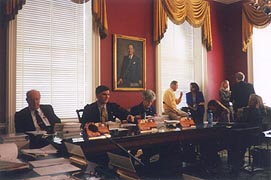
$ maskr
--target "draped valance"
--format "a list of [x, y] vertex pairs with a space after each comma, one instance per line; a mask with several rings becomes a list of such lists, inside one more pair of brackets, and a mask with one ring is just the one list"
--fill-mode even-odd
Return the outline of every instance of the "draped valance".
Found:
[[202, 35], [203, 41], [206, 45], [207, 50], [211, 50], [212, 46], [211, 26], [210, 13], [210, 7], [209, 2], [202, 0], [155, 0], [154, 7], [154, 41], [157, 45], [163, 37], [164, 33], [166, 32], [167, 24], [167, 18], [169, 18], [173, 23], [178, 25], [183, 23], [185, 20], [194, 27], [198, 27], [202, 26]]
[[[92, 10], [93, 16], [97, 25], [98, 26], [101, 38], [105, 38], [107, 36], [108, 28], [107, 20], [106, 5], [106, 0], [92, 0]], [[4, 13], [3, 18], [5, 21], [9, 21], [15, 18], [15, 15], [19, 13], [18, 12], [23, 6], [26, 2], [26, 0], [5, 0], [0, 2], [2, 3], [1, 5], [4, 9]], [[88, 1], [74, 1], [72, 2], [79, 3], [83, 3]]]
[[242, 49], [245, 53], [246, 51], [248, 46], [251, 42], [252, 41], [253, 27], [262, 28], [263, 28], [269, 25], [271, 21], [271, 17], [266, 14], [263, 12], [261, 12], [256, 9], [248, 3], [243, 3], [242, 10]]
[[4, 19], [5, 21], [9, 21], [15, 18], [15, 15], [19, 13], [18, 12], [21, 8], [22, 10], [23, 5], [25, 4], [26, 0], [5, 0], [3, 1], [2, 1], [4, 9]]

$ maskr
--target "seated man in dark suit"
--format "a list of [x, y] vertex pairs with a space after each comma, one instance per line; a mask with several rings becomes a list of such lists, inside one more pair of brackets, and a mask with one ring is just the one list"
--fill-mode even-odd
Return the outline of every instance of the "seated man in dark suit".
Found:
[[143, 101], [139, 104], [131, 108], [131, 114], [141, 119], [145, 118], [145, 116], [154, 116], [156, 114], [156, 110], [154, 106], [152, 105], [154, 101], [156, 98], [155, 93], [151, 90], [144, 90], [142, 94]]
[[20, 111], [15, 113], [15, 123], [16, 133], [20, 133], [28, 131], [45, 130], [48, 132], [52, 132], [55, 123], [59, 123], [60, 119], [56, 116], [53, 109], [51, 105], [40, 105], [40, 100], [41, 96], [39, 91], [35, 90], [31, 90], [26, 93], [26, 100], [28, 104], [28, 107], [26, 107]]
[[121, 120], [128, 120], [132, 122], [134, 121], [134, 117], [126, 110], [118, 105], [119, 104], [109, 102], [110, 92], [108, 87], [103, 85], [96, 87], [96, 95], [97, 101], [91, 104], [87, 104], [84, 108], [83, 114], [82, 117], [82, 127], [84, 127], [85, 123], [90, 122], [98, 123], [99, 122], [104, 123], [108, 121], [115, 121], [116, 118], [119, 118]]

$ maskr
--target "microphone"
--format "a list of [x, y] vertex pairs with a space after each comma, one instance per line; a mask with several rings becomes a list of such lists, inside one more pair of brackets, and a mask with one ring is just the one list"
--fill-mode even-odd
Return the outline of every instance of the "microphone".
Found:
[[131, 158], [140, 164], [140, 165], [145, 166], [144, 163], [142, 163], [140, 159], [139, 159], [133, 155], [126, 149], [118, 143], [114, 141], [114, 140], [107, 136], [103, 133], [99, 131], [98, 127], [94, 124], [90, 123], [88, 127], [87, 126], [88, 130], [89, 130], [95, 133], [100, 133], [102, 135], [113, 144], [123, 151], [124, 152]]
[[89, 124], [88, 129], [93, 132], [95, 132], [95, 133], [99, 131], [97, 126], [93, 124]]

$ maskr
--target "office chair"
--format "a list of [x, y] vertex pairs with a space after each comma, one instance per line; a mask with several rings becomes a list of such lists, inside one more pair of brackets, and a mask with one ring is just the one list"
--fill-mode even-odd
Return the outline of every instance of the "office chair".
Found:
[[82, 119], [83, 111], [85, 109], [77, 109], [76, 111], [79, 122], [82, 123]]
[[247, 165], [245, 167], [244, 165], [244, 170], [245, 170], [250, 173], [254, 173], [255, 172], [264, 170], [263, 168], [255, 167], [255, 162], [253, 162], [253, 155], [255, 150], [257, 146], [261, 145], [263, 143], [264, 135], [263, 133], [254, 133], [256, 134], [251, 134], [249, 139], [251, 140], [251, 144], [247, 147], [248, 155], [248, 161], [249, 161]]

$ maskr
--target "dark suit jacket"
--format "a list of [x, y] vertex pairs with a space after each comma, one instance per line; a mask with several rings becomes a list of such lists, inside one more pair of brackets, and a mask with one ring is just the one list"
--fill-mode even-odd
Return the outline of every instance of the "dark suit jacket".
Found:
[[255, 93], [254, 88], [252, 84], [242, 81], [240, 82], [235, 84], [232, 89], [231, 99], [233, 102], [233, 107], [235, 111], [239, 108], [245, 107], [248, 106], [249, 96], [254, 93]]
[[156, 114], [156, 110], [154, 106], [151, 106], [147, 111], [144, 107], [143, 102], [141, 102], [141, 103], [131, 108], [131, 114], [135, 116], [138, 115], [140, 115], [142, 119], [143, 118], [144, 118], [145, 113], [148, 116], [154, 116]]
[[[84, 124], [88, 122], [95, 122], [93, 123], [101, 122], [101, 115], [98, 106], [97, 102], [94, 102], [94, 103], [86, 105], [84, 108], [84, 109], [82, 117], [82, 125], [84, 128]], [[129, 114], [130, 113], [119, 105], [115, 103], [110, 103], [109, 101], [106, 105], [107, 114], [109, 122], [110, 121], [115, 121], [115, 119], [116, 117], [120, 119], [121, 120], [125, 120]]]
[[[204, 102], [204, 97], [202, 92], [200, 90], [198, 93], [197, 91], [196, 98], [196, 104], [199, 104], [200, 102]], [[188, 93], [186, 93], [186, 101], [189, 106], [193, 106], [193, 102], [192, 93], [190, 92]], [[205, 109], [203, 105], [201, 106], [197, 106], [197, 110], [198, 114], [203, 116], [204, 114]]]
[[140, 58], [134, 55], [133, 55], [132, 59], [129, 59], [129, 56], [124, 56], [120, 73], [120, 78], [122, 78], [124, 82], [122, 82], [126, 84], [133, 83], [138, 83], [140, 79], [141, 81], [142, 79], [142, 61], [141, 63]]
[[[15, 113], [15, 125], [16, 133], [20, 133], [28, 131], [35, 131], [36, 129], [34, 125], [30, 110], [28, 107], [26, 107], [20, 111]], [[50, 123], [52, 127], [53, 127], [55, 123], [59, 123], [60, 121], [60, 120], [55, 114], [53, 109], [51, 105], [40, 105], [40, 108]]]

